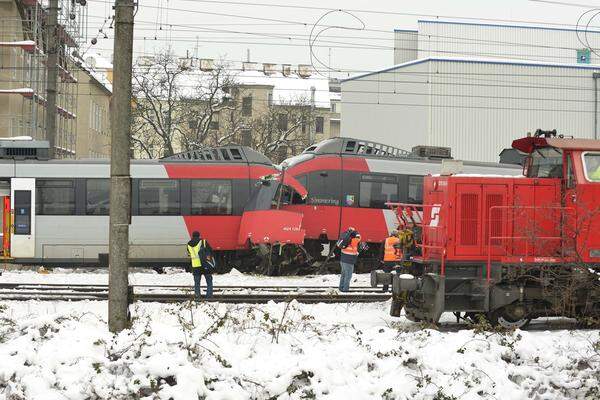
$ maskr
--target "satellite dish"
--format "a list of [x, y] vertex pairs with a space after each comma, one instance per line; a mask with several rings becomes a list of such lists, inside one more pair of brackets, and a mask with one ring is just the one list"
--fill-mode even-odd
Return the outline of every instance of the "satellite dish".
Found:
[[86, 64], [88, 64], [91, 68], [95, 68], [96, 66], [96, 59], [93, 57], [87, 57], [85, 60]]

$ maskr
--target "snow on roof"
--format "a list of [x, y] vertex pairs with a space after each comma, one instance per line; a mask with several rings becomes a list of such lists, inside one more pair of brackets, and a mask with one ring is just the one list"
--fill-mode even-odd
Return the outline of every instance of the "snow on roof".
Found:
[[[288, 75], [284, 75], [280, 72], [275, 72], [271, 74], [265, 74], [263, 71], [250, 71], [232, 72], [231, 77], [239, 86], [263, 86], [272, 87], [273, 96], [272, 100], [274, 105], [293, 104], [311, 104], [312, 88], [314, 88], [315, 103], [315, 107], [320, 108], [331, 108], [330, 100], [337, 95], [329, 92], [329, 82], [327, 78], [313, 76], [304, 78], [294, 73]], [[180, 82], [185, 96], [191, 97], [197, 95], [199, 91], [206, 90], [211, 86], [213, 77], [210, 72], [205, 72], [197, 70], [193, 70], [185, 74], [180, 75]]]
[[350, 77], [341, 81], [342, 83], [381, 73], [387, 72], [406, 67], [432, 61], [445, 62], [458, 62], [469, 63], [492, 64], [514, 65], [525, 66], [538, 66], [562, 68], [577, 69], [584, 69], [597, 70], [600, 68], [598, 65], [590, 64], [557, 63], [553, 62], [542, 61], [524, 60], [512, 58], [478, 57], [429, 57], [413, 60], [399, 64], [383, 69], [365, 73]]
[[95, 53], [86, 53], [84, 56], [84, 60], [81, 65], [82, 69], [86, 72], [103, 86], [107, 90], [112, 93], [112, 84], [109, 80], [107, 75], [107, 71], [112, 69], [112, 64], [107, 60], [101, 56]]
[[88, 65], [97, 70], [113, 70], [113, 65], [111, 61], [98, 53], [89, 52], [85, 53], [83, 57], [87, 65]]

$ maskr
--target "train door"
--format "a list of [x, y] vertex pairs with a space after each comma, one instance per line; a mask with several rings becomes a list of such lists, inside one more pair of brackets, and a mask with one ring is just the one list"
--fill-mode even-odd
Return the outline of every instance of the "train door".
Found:
[[564, 208], [562, 211], [561, 226], [561, 235], [563, 239], [562, 248], [562, 256], [576, 256], [577, 216], [577, 184], [573, 164], [573, 154], [569, 152], [565, 156], [566, 161], [564, 166], [565, 170], [562, 188], [562, 204]]
[[10, 196], [11, 208], [13, 216], [12, 223], [13, 228], [11, 232], [10, 243], [10, 253], [13, 258], [33, 258], [35, 254], [35, 179], [31, 178], [12, 178]]

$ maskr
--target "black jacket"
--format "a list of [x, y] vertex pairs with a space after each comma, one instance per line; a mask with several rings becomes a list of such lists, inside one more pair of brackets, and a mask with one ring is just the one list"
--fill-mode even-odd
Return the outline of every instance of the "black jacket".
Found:
[[[350, 244], [351, 240], [357, 236], [357, 231], [351, 231], [347, 230], [341, 234], [339, 239], [337, 245], [340, 249], [344, 249]], [[354, 265], [356, 263], [358, 256], [354, 255], [346, 254], [342, 252], [340, 255], [340, 262], [342, 262]]]

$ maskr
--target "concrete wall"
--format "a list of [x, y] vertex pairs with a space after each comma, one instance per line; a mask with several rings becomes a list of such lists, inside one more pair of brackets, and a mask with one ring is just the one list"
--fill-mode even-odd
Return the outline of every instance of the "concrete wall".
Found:
[[419, 63], [401, 69], [367, 75], [357, 79], [342, 82], [342, 113], [341, 136], [367, 139], [403, 148], [409, 150], [414, 146], [426, 143], [429, 123], [429, 84], [427, 83], [429, 75], [429, 63]]
[[417, 59], [418, 57], [418, 40], [419, 34], [417, 31], [405, 30], [394, 30], [394, 65], [400, 64]]

